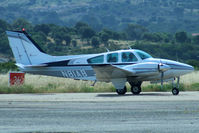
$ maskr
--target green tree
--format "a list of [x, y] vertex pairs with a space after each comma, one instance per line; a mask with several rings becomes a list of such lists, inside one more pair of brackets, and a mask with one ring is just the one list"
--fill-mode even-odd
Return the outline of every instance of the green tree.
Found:
[[103, 43], [107, 44], [107, 43], [109, 39], [109, 34], [108, 34], [105, 32], [101, 32], [100, 35], [100, 39]]
[[36, 41], [38, 45], [44, 50], [48, 49], [45, 47], [45, 45], [47, 41], [46, 35], [42, 32], [35, 32], [37, 33], [32, 32], [34, 33], [30, 35], [32, 35], [31, 38], [32, 36], [33, 40], [35, 40], [35, 43]]
[[143, 40], [152, 41], [154, 40], [154, 35], [150, 33], [144, 33], [143, 37], [142, 38]]
[[121, 38], [121, 37], [120, 33], [116, 32], [113, 32], [112, 35], [112, 39], [116, 40], [120, 40]]
[[72, 39], [70, 35], [66, 34], [64, 35], [63, 36], [64, 41], [65, 39], [66, 45], [70, 45]]
[[147, 32], [149, 31], [144, 27], [140, 25], [134, 24], [129, 24], [125, 30], [125, 32], [127, 35], [128, 39], [133, 40], [139, 39], [137, 40], [141, 39], [142, 35]]
[[199, 45], [199, 35], [198, 35], [193, 38], [194, 43]]
[[118, 32], [107, 29], [103, 29], [102, 32], [107, 33], [109, 37], [109, 39], [119, 40], [121, 37], [120, 33], [118, 33]]
[[161, 34], [159, 33], [144, 33], [143, 37], [141, 38], [148, 41], [156, 42], [159, 42], [163, 40], [163, 38]]
[[75, 28], [77, 31], [78, 33], [82, 27], [89, 27], [88, 24], [87, 24], [83, 22], [77, 22], [75, 26]]
[[8, 62], [4, 63], [0, 63], [0, 73], [7, 73], [9, 71], [17, 71], [18, 69], [14, 62]]
[[175, 38], [177, 42], [182, 43], [186, 42], [187, 38], [188, 40], [187, 33], [184, 31], [180, 31], [182, 32], [178, 32], [175, 34]]
[[31, 32], [29, 31], [33, 31], [33, 26], [30, 24], [32, 23], [30, 23], [24, 19], [20, 18], [16, 20], [15, 20], [12, 25], [13, 29], [16, 30], [22, 30], [24, 27], [27, 31]]
[[41, 31], [47, 35], [48, 35], [49, 31], [50, 33], [50, 29], [49, 25], [45, 24], [40, 24], [38, 26], [37, 24], [34, 28], [34, 31], [37, 32]]
[[93, 46], [95, 47], [99, 47], [100, 42], [98, 37], [94, 36], [95, 37], [92, 37], [91, 41]]
[[72, 44], [74, 48], [75, 47], [77, 46], [77, 41], [76, 40], [72, 40]]
[[199, 61], [197, 60], [191, 59], [193, 60], [188, 60], [187, 63], [195, 67], [199, 68]]
[[10, 25], [5, 21], [0, 19], [0, 34], [4, 32], [9, 29], [10, 29]]
[[66, 33], [62, 32], [57, 31], [59, 30], [54, 30], [52, 34], [53, 39], [55, 40], [56, 44], [60, 44], [58, 45], [62, 44], [63, 39], [64, 41], [64, 36], [62, 36]]
[[5, 33], [1, 33], [3, 34], [0, 34], [0, 52], [1, 54], [12, 55], [11, 52], [11, 50], [9, 46], [7, 37]]
[[88, 43], [89, 43], [90, 38], [92, 38], [95, 34], [95, 32], [92, 28], [88, 27], [81, 27], [80, 30], [80, 32], [82, 39], [87, 39]]

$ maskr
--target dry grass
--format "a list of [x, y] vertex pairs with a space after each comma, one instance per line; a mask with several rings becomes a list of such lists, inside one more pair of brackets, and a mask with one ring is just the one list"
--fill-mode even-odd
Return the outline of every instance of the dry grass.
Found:
[[[8, 87], [8, 74], [0, 75], [0, 93], [50, 93], [79, 92], [113, 92], [116, 90], [115, 89], [111, 83], [106, 83], [100, 82], [96, 83], [94, 87], [90, 86], [94, 83], [90, 81], [83, 81], [79, 80], [79, 81], [71, 79], [60, 78], [47, 76], [43, 76], [26, 74], [25, 77], [25, 83], [23, 86], [15, 87], [17, 86], [12, 87]], [[199, 90], [199, 71], [197, 71], [181, 77], [181, 85], [182, 89], [180, 90]], [[171, 86], [168, 84], [161, 90], [159, 85], [152, 85], [151, 86], [149, 82], [144, 82], [143, 86], [143, 90], [146, 91], [166, 91], [171, 90]], [[129, 84], [127, 84], [127, 87], [130, 88]]]
[[185, 75], [181, 77], [181, 83], [188, 85], [195, 84], [195, 83], [199, 83], [199, 71], [194, 71], [196, 72], [193, 72], [189, 74]]
[[[8, 87], [8, 74], [5, 75], [0, 75], [0, 93], [10, 93], [10, 89], [18, 89], [18, 91], [19, 93], [24, 91], [25, 87], [26, 88], [32, 93], [54, 93], [73, 92], [109, 92], [114, 91], [114, 88], [112, 84], [110, 83], [96, 83], [94, 87], [90, 86], [94, 83], [90, 81], [73, 80], [73, 79], [60, 78], [47, 76], [43, 76], [26, 74], [25, 77], [25, 83], [23, 86], [15, 87], [17, 86], [12, 87]], [[7, 91], [5, 90], [9, 90], [9, 92]]]

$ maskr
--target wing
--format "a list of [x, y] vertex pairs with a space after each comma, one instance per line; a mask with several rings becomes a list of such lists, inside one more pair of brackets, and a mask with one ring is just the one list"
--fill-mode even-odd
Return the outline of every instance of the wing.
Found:
[[[144, 62], [146, 63], [140, 63], [136, 64], [128, 65], [121, 67], [120, 67], [117, 65], [113, 65], [109, 64], [105, 65], [100, 65], [92, 66], [96, 74], [96, 76], [97, 80], [102, 81], [108, 82], [112, 80], [113, 79], [122, 78], [126, 78], [130, 77], [142, 79], [146, 78], [146, 77], [159, 75], [161, 71], [160, 67], [158, 63]], [[166, 65], [161, 65], [161, 67], [167, 67]], [[170, 68], [167, 68], [167, 69], [168, 70]]]
[[126, 78], [128, 75], [133, 73], [134, 72], [130, 71], [127, 70], [114, 65], [108, 64], [106, 65], [100, 65], [92, 66], [96, 74], [96, 77], [98, 81], [102, 81], [109, 82], [111, 79], [116, 78]]

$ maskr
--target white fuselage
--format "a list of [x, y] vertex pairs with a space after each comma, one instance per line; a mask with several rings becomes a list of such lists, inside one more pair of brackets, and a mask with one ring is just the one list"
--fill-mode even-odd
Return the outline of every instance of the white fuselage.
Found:
[[[40, 68], [41, 67], [35, 68], [26, 68], [22, 70], [29, 73], [53, 76], [83, 80], [89, 80], [96, 81], [94, 80], [109, 82], [112, 80], [103, 79], [99, 80], [96, 78], [96, 74], [92, 66], [97, 65], [105, 65], [110, 64], [118, 67], [122, 69], [126, 69], [133, 72], [130, 74], [128, 74], [128, 77], [134, 77], [133, 80], [140, 81], [147, 81], [160, 80], [161, 78], [161, 74], [157, 69], [157, 64], [158, 64], [162, 63], [167, 65], [171, 68], [170, 69], [164, 72], [164, 79], [168, 79], [181, 76], [182, 75], [186, 74], [194, 70], [192, 66], [182, 63], [170, 60], [161, 59], [153, 58], [141, 59], [139, 55], [133, 50], [118, 50], [120, 51], [116, 51], [98, 54], [93, 54], [87, 55], [77, 56], [74, 58], [67, 58], [68, 62], [67, 66], [56, 66], [56, 64], [52, 65], [52, 66]], [[122, 52], [131, 52], [136, 56], [137, 60], [132, 62], [122, 62], [122, 55], [121, 57]], [[104, 58], [102, 63], [88, 63], [88, 59], [99, 56], [103, 54], [103, 59]], [[118, 53], [118, 61], [109, 63], [107, 58], [108, 57], [106, 56], [111, 53]], [[115, 75], [118, 77], [111, 77], [114, 78], [124, 78], [119, 76], [121, 75]], [[63, 55], [62, 60], [64, 60], [64, 56]], [[59, 60], [58, 56], [56, 60]], [[134, 70], [138, 70], [135, 73]]]

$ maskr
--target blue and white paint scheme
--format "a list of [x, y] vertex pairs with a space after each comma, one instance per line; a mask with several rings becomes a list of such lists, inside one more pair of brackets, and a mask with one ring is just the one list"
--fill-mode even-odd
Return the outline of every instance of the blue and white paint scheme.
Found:
[[139, 94], [141, 91], [141, 85], [143, 81], [160, 81], [163, 86], [163, 81], [169, 80], [173, 80], [176, 78], [178, 79], [178, 83], [177, 87], [173, 87], [172, 92], [174, 95], [178, 95], [179, 91], [179, 76], [192, 72], [195, 69], [190, 65], [170, 60], [160, 59], [154, 58], [145, 52], [137, 49], [121, 50], [108, 52], [97, 54], [76, 55], [64, 56], [52, 56], [45, 53], [33, 39], [24, 31], [6, 31], [8, 37], [9, 43], [16, 61], [16, 65], [18, 66], [20, 70], [27, 73], [60, 77], [77, 79], [80, 80], [86, 80], [108, 82], [112, 82], [116, 89], [116, 92], [120, 95], [124, 95], [127, 90], [125, 85], [127, 81], [131, 86], [131, 90], [133, 94]]

